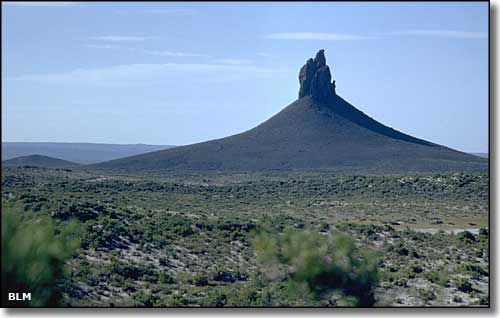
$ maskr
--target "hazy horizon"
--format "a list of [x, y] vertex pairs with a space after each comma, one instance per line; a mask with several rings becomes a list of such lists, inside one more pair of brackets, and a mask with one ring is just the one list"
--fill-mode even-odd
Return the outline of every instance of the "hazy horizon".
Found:
[[299, 68], [322, 47], [337, 84], [337, 93], [368, 115], [388, 126], [407, 134], [465, 152], [488, 152], [488, 3], [279, 3], [230, 3], [214, 6], [204, 3], [10, 3], [2, 2], [3, 61], [2, 66], [2, 142], [68, 142], [167, 145], [185, 145], [228, 136], [250, 129], [271, 117], [297, 98]]
[[[119, 145], [137, 145], [160, 146], [174, 146], [174, 147], [190, 145], [188, 144], [171, 145], [157, 144], [144, 143], [138, 142], [140, 143], [114, 143], [96, 142], [92, 142], [78, 141], [74, 142], [70, 141], [62, 141], [64, 142], [56, 141], [12, 141], [2, 140], [2, 143], [47, 143], [70, 144], [88, 144]], [[466, 153], [475, 154], [489, 154], [489, 149], [476, 151], [477, 150], [471, 151], [459, 149], [455, 149]]]

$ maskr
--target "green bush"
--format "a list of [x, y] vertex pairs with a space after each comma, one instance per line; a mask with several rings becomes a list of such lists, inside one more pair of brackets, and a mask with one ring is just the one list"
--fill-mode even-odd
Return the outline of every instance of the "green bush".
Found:
[[489, 236], [489, 230], [486, 228], [480, 228], [479, 233], [480, 236]]
[[455, 283], [458, 290], [463, 292], [466, 293], [471, 293], [473, 290], [472, 284], [466, 279], [464, 278], [459, 278]]
[[467, 263], [457, 266], [457, 271], [463, 273], [470, 274], [473, 279], [479, 279], [483, 276], [489, 276], [489, 272], [479, 265], [471, 264]]
[[175, 283], [175, 279], [172, 276], [165, 272], [161, 272], [158, 277], [158, 283], [163, 284], [171, 284]]
[[227, 298], [226, 294], [222, 291], [217, 290], [212, 293], [209, 294], [203, 301], [202, 305], [206, 307], [225, 307], [227, 303]]
[[459, 233], [458, 232], [457, 236], [459, 239], [466, 243], [474, 243], [476, 240], [475, 235], [468, 231], [464, 231]]
[[173, 294], [172, 296], [166, 299], [163, 303], [159, 304], [159, 306], [166, 307], [182, 307], [187, 305], [189, 303], [188, 302], [182, 295], [178, 294]]
[[193, 281], [194, 285], [199, 286], [204, 286], [208, 285], [208, 279], [206, 275], [202, 274], [197, 274], [193, 277]]
[[110, 268], [111, 272], [122, 276], [126, 279], [136, 280], [140, 279], [151, 282], [156, 282], [159, 278], [157, 273], [155, 273], [152, 269], [140, 264], [133, 264], [126, 261], [120, 261], [116, 260], [116, 261], [112, 263]]
[[373, 306], [375, 301], [373, 291], [378, 283], [378, 276], [377, 272], [378, 258], [367, 250], [357, 248], [353, 239], [345, 235], [337, 234], [321, 235], [315, 232], [296, 230], [289, 230], [282, 234], [265, 233], [257, 236], [254, 242], [259, 261], [268, 267], [266, 271], [271, 278], [277, 280], [288, 280], [293, 289], [300, 291], [301, 296], [312, 300], [329, 299], [334, 294], [341, 293], [345, 299], [354, 300], [346, 303], [336, 301], [336, 304], [351, 306]]
[[476, 305], [485, 306], [489, 306], [490, 302], [489, 304], [489, 296], [482, 296], [474, 303], [472, 304]]
[[153, 294], [139, 290], [132, 295], [133, 297], [134, 303], [134, 307], [153, 307], [156, 303], [158, 299]]
[[442, 271], [429, 271], [424, 273], [424, 277], [431, 282], [437, 284], [441, 286], [445, 286], [448, 284], [449, 280], [449, 273], [445, 271], [441, 270]]
[[[60, 298], [61, 290], [56, 286], [64, 274], [65, 264], [79, 246], [79, 233], [76, 221], [57, 227], [49, 217], [28, 217], [18, 209], [2, 206], [2, 303], [8, 306], [56, 306], [60, 304]], [[31, 299], [30, 303], [20, 302], [8, 302], [8, 293], [31, 293]]]
[[433, 290], [423, 289], [419, 289], [418, 291], [421, 299], [425, 301], [432, 301], [436, 299], [436, 295], [434, 294]]

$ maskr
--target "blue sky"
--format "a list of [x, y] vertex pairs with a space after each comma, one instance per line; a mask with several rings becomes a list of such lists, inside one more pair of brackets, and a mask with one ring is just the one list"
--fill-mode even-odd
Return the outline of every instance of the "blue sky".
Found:
[[341, 2], [319, 3], [144, 3], [2, 3], [2, 141], [42, 141], [167, 144], [181, 145], [222, 137], [250, 129], [279, 111], [298, 97], [298, 69], [322, 47], [337, 85], [337, 93], [367, 114], [387, 125], [417, 137], [465, 151], [488, 151], [488, 3], [428, 3], [422, 2], [382, 3], [345, 3]]

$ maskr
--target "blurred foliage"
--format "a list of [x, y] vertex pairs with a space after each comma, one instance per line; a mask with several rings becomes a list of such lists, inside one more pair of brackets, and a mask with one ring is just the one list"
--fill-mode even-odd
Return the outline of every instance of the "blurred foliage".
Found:
[[[2, 299], [7, 306], [55, 306], [60, 303], [61, 295], [61, 289], [58, 285], [58, 280], [63, 276], [65, 269], [65, 263], [79, 246], [79, 234], [77, 222], [73, 221], [58, 226], [48, 217], [28, 217], [21, 208], [2, 206]], [[31, 299], [29, 303], [17, 301], [7, 302], [9, 293], [27, 293], [31, 293]]]
[[328, 234], [322, 235], [316, 232], [299, 230], [287, 230], [283, 234], [265, 233], [258, 235], [253, 243], [257, 253], [258, 259], [264, 266], [264, 275], [273, 280], [287, 280], [290, 296], [294, 295], [301, 298], [319, 301], [327, 299], [330, 306], [361, 306], [366, 307], [374, 305], [374, 289], [378, 283], [377, 270], [379, 259], [376, 255], [368, 250], [362, 250], [356, 246], [355, 242], [351, 237], [340, 234]]

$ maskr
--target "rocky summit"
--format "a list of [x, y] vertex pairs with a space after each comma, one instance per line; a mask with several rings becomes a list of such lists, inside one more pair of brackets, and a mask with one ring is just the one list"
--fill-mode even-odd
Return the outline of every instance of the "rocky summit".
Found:
[[328, 170], [349, 173], [391, 173], [451, 171], [476, 171], [485, 172], [489, 169], [487, 160], [408, 135], [386, 126], [365, 114], [338, 95], [330, 70], [327, 64], [324, 50], [320, 50], [313, 59], [308, 59], [299, 72], [299, 98], [277, 114], [258, 126], [245, 132], [228, 137], [111, 161], [86, 167], [96, 169], [198, 171], [219, 171]]
[[331, 75], [329, 67], [326, 63], [326, 59], [324, 55], [324, 50], [320, 50], [314, 59], [309, 59], [304, 66], [300, 69], [299, 76], [300, 87], [299, 92], [299, 98], [307, 96], [311, 96], [315, 99], [321, 101], [327, 101], [335, 96], [335, 81], [331, 82]]

